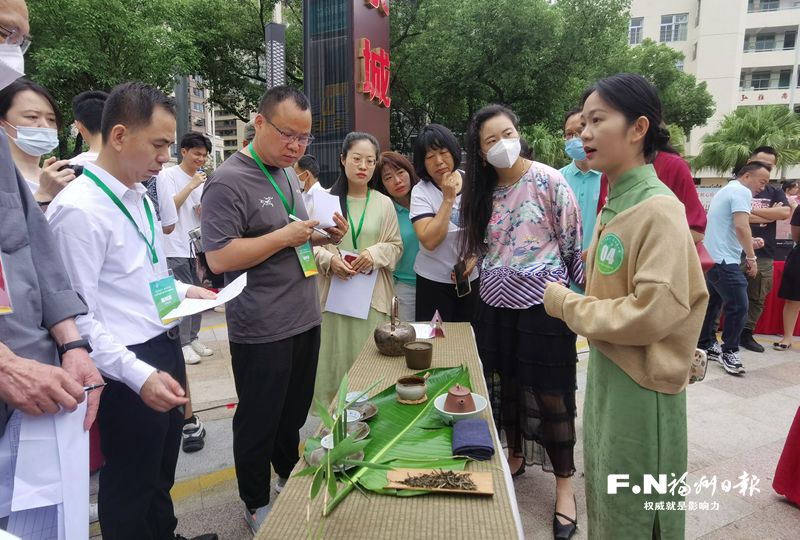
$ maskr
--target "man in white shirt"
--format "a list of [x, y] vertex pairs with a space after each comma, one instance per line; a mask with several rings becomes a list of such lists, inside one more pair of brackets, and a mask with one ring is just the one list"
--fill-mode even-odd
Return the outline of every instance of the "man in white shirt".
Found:
[[319, 182], [320, 168], [316, 159], [312, 156], [307, 154], [302, 156], [293, 166], [293, 167], [299, 178], [303, 183], [303, 197], [305, 205], [309, 212], [313, 212], [313, 203], [312, 192], [316, 190], [325, 190]]
[[[71, 183], [50, 205], [47, 215], [73, 286], [84, 297], [90, 312], [77, 318], [78, 329], [93, 342], [92, 358], [108, 383], [102, 395], [98, 418], [102, 447], [106, 462], [99, 479], [99, 518], [104, 537], [118, 539], [178, 539], [173, 505], [170, 496], [179, 450], [183, 420], [185, 368], [176, 326], [163, 324], [162, 317], [183, 298], [214, 298], [212, 292], [176, 281], [168, 273], [160, 227], [141, 181], [156, 174], [169, 158], [169, 147], [173, 142], [176, 124], [174, 101], [156, 89], [142, 83], [124, 83], [113, 90], [107, 100], [102, 122], [103, 145], [96, 162], [85, 165], [84, 174]], [[217, 540], [216, 533], [196, 537], [203, 540]]]
[[107, 92], [97, 91], [85, 91], [74, 97], [72, 103], [75, 126], [82, 139], [89, 144], [89, 149], [73, 157], [70, 161], [70, 165], [78, 165], [83, 166], [87, 163], [94, 162], [97, 158], [102, 145], [101, 128], [101, 122], [104, 104], [108, 96]]
[[[165, 206], [173, 202], [178, 216], [175, 228], [164, 240], [164, 247], [168, 266], [173, 272], [176, 279], [195, 285], [200, 285], [196, 271], [196, 258], [190, 249], [189, 231], [200, 226], [199, 212], [203, 185], [206, 180], [206, 174], [202, 171], [212, 147], [210, 140], [201, 134], [190, 132], [182, 137], [180, 145], [182, 160], [180, 164], [164, 169], [158, 174], [157, 183], [158, 196], [161, 212], [165, 212]], [[210, 356], [214, 352], [198, 340], [198, 334], [201, 326], [202, 314], [197, 314], [183, 319], [180, 324], [180, 337], [186, 364], [195, 364], [200, 362], [200, 357]]]

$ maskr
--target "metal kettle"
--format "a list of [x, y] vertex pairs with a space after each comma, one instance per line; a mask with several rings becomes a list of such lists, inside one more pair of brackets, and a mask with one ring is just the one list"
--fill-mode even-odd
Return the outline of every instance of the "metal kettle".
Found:
[[409, 324], [400, 322], [398, 317], [399, 303], [398, 299], [395, 295], [392, 300], [392, 307], [390, 321], [381, 324], [377, 326], [374, 332], [374, 339], [379, 352], [384, 355], [391, 356], [400, 356], [404, 354], [403, 346], [407, 343], [416, 340], [416, 334], [414, 328]]

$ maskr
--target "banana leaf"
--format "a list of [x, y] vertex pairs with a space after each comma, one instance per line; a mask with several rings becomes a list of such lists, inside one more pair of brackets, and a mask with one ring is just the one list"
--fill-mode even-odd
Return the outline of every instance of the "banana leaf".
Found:
[[[434, 368], [417, 374], [422, 375], [429, 371], [427, 401], [416, 405], [407, 405], [397, 402], [394, 384], [370, 399], [378, 408], [378, 414], [369, 422], [371, 431], [362, 461], [379, 467], [360, 466], [348, 472], [349, 479], [324, 508], [324, 515], [328, 515], [352, 490], [355, 482], [366, 489], [378, 493], [405, 496], [427, 493], [423, 491], [386, 490], [387, 479], [385, 465], [390, 465], [394, 468], [431, 468], [463, 470], [466, 460], [452, 457], [452, 427], [439, 420], [433, 404], [435, 398], [457, 383], [469, 387], [469, 373], [464, 365], [453, 368]], [[317, 437], [307, 441], [305, 451], [306, 455], [319, 446]]]

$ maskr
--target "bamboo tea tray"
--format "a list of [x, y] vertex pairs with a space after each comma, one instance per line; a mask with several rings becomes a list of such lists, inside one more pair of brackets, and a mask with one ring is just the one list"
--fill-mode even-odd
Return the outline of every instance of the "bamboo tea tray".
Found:
[[423, 474], [433, 474], [439, 471], [434, 469], [410, 469], [403, 468], [399, 469], [387, 471], [387, 478], [389, 482], [385, 489], [412, 490], [472, 495], [494, 495], [492, 472], [454, 471], [465, 474], [469, 474], [470, 478], [475, 485], [477, 489], [473, 490], [446, 488], [425, 488], [413, 487], [400, 482], [411, 476], [415, 476]]

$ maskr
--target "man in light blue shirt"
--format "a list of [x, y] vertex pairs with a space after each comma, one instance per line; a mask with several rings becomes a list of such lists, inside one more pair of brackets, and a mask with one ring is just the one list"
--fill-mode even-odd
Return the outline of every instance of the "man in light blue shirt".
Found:
[[574, 160], [560, 171], [573, 191], [580, 209], [583, 228], [583, 239], [582, 248], [585, 252], [591, 242], [596, 221], [601, 182], [601, 173], [590, 168], [585, 154], [580, 136], [584, 123], [581, 119], [582, 108], [571, 109], [565, 116], [564, 127], [565, 153]]
[[[565, 153], [574, 160], [560, 170], [573, 192], [580, 209], [582, 228], [582, 248], [584, 255], [592, 239], [597, 216], [597, 211], [601, 185], [601, 173], [590, 168], [584, 150], [580, 134], [585, 124], [581, 119], [582, 108], [576, 108], [567, 112], [564, 118], [564, 129]], [[583, 293], [583, 291], [577, 284], [571, 283], [570, 287], [574, 292]]]
[[[745, 270], [748, 276], [755, 275], [757, 268], [749, 219], [753, 195], [762, 191], [769, 181], [770, 170], [763, 162], [751, 162], [741, 168], [736, 179], [732, 180], [713, 197], [708, 212], [708, 221], [704, 243], [715, 264], [705, 275], [709, 292], [709, 302], [699, 341], [698, 348], [706, 350], [708, 358], [721, 363], [726, 372], [737, 375], [745, 372], [739, 357], [740, 334], [745, 325], [748, 308], [747, 281], [740, 268], [741, 254], [743, 250], [746, 256]], [[725, 316], [722, 347], [717, 341], [715, 333], [717, 316], [723, 305]]]

